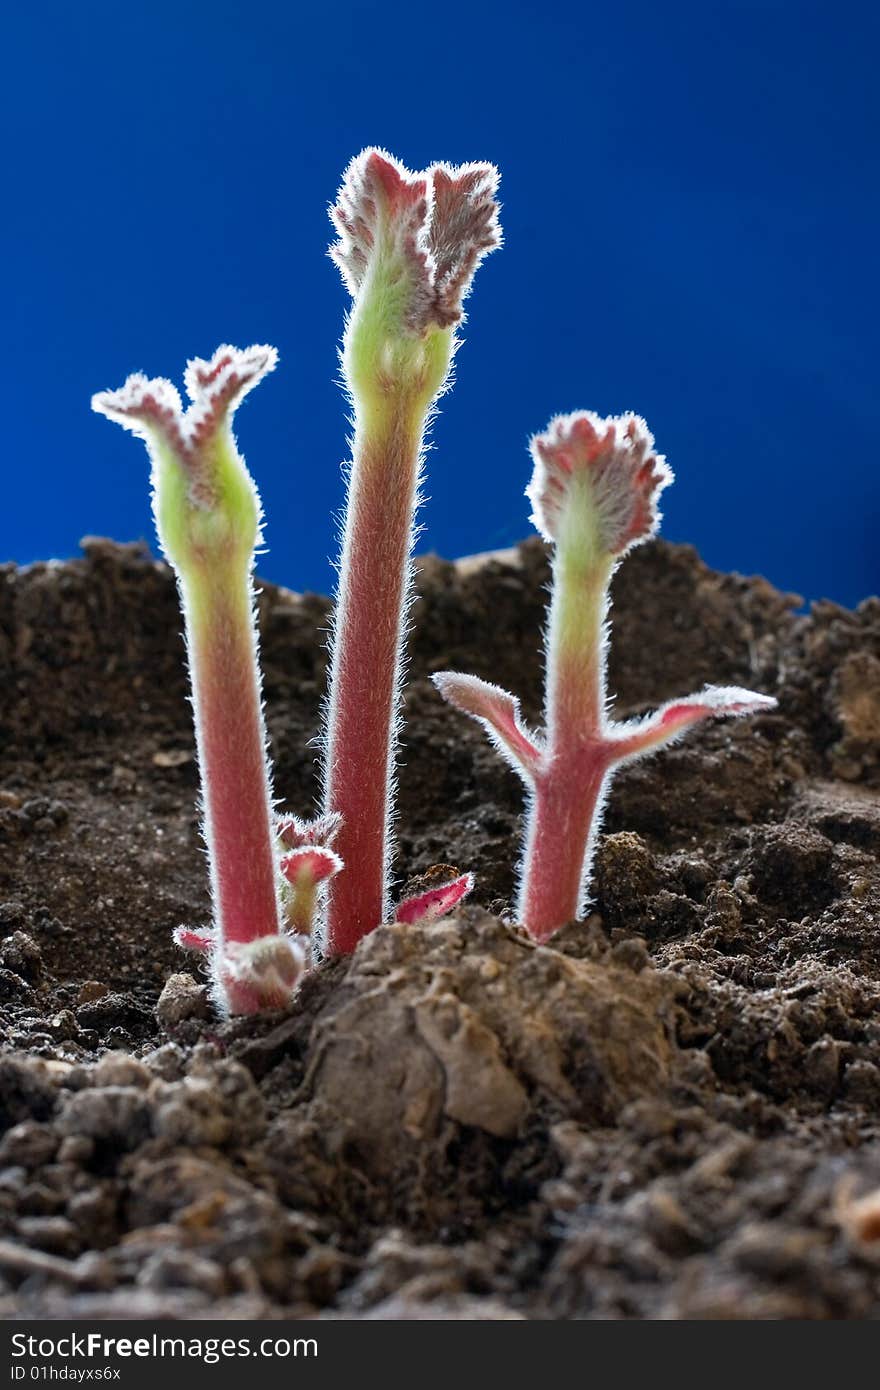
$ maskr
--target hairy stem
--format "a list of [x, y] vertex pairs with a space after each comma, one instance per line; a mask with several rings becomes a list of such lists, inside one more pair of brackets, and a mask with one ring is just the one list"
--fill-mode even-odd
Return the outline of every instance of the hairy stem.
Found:
[[335, 621], [325, 771], [325, 808], [342, 814], [337, 849], [346, 869], [329, 886], [325, 948], [330, 955], [351, 952], [361, 937], [381, 923], [385, 916], [390, 806], [396, 752], [404, 626], [410, 580], [410, 562], [425, 414], [406, 399], [390, 395], [381, 408], [369, 411], [357, 430], [346, 517]]
[[580, 546], [561, 543], [554, 555], [552, 596], [546, 643], [546, 742], [534, 780], [534, 798], [527, 836], [519, 901], [519, 915], [533, 936], [542, 941], [563, 925], [581, 915], [592, 843], [609, 763], [609, 750], [604, 731], [605, 683], [605, 620], [611, 563]]
[[388, 915], [387, 877], [404, 628], [410, 581], [410, 562], [422, 443], [432, 405], [446, 384], [456, 343], [454, 334], [477, 265], [501, 240], [496, 199], [497, 170], [489, 164], [435, 165], [415, 175], [384, 151], [370, 147], [350, 163], [331, 214], [339, 238], [330, 249], [354, 301], [343, 339], [343, 372], [355, 415], [355, 440], [336, 608], [324, 765], [324, 811], [342, 817], [338, 848], [345, 867], [330, 886], [324, 945], [329, 955], [349, 952]]
[[185, 620], [204, 811], [204, 833], [208, 845], [216, 919], [222, 941], [243, 943], [279, 932], [279, 905], [271, 819], [271, 794], [265, 747], [266, 739], [259, 682], [252, 590], [248, 565], [236, 559], [218, 559], [191, 565], [179, 576]]
[[545, 941], [562, 926], [581, 915], [585, 881], [607, 774], [607, 764], [600, 746], [591, 749], [582, 749], [579, 761], [566, 768], [564, 777], [556, 775], [563, 765], [550, 765], [536, 783], [526, 842], [525, 868], [517, 914], [535, 940]]

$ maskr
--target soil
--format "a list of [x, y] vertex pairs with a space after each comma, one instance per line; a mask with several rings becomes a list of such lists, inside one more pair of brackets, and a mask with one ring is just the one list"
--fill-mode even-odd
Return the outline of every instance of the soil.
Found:
[[[472, 724], [445, 707], [426, 678], [433, 669], [460, 668], [514, 689], [538, 719], [547, 559], [539, 542], [486, 560], [421, 562], [400, 782], [398, 878], [418, 877], [438, 862], [476, 871], [475, 905], [432, 927], [381, 926], [350, 959], [321, 965], [305, 982], [290, 1015], [218, 1023], [196, 967], [171, 944], [171, 928], [208, 920], [192, 735], [173, 582], [142, 546], [87, 540], [82, 560], [1, 570], [0, 641], [0, 1317], [657, 1318], [878, 1318], [880, 1301], [880, 601], [870, 598], [854, 612], [821, 602], [807, 615], [763, 580], [713, 574], [690, 549], [655, 542], [630, 557], [616, 577], [611, 677], [621, 717], [710, 682], [743, 684], [779, 695], [779, 710], [753, 720], [716, 724], [617, 777], [598, 849], [592, 916], [538, 949], [508, 923], [522, 812], [521, 786]], [[324, 679], [327, 600], [263, 586], [259, 603], [276, 790], [286, 809], [306, 813], [315, 799], [315, 737]]]

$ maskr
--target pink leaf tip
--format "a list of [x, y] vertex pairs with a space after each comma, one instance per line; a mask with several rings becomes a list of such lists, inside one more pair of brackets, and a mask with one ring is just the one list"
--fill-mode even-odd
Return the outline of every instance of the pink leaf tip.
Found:
[[310, 884], [315, 885], [325, 882], [340, 872], [343, 867], [342, 859], [331, 849], [317, 844], [306, 844], [294, 849], [280, 860], [280, 870], [289, 883], [296, 887], [304, 877]]
[[216, 940], [216, 934], [213, 928], [204, 928], [194, 929], [179, 925], [172, 933], [175, 944], [182, 949], [208, 955], [213, 951]]
[[474, 163], [455, 167], [440, 163], [414, 174], [384, 150], [367, 149], [350, 162], [330, 217], [340, 237], [329, 251], [353, 297], [357, 296], [375, 258], [381, 255], [387, 271], [392, 267], [403, 296], [404, 329], [418, 336], [432, 326], [447, 327], [459, 321], [476, 269], [485, 256], [502, 243], [497, 200], [498, 170], [489, 163]]
[[220, 429], [228, 423], [241, 400], [278, 362], [277, 350], [264, 344], [242, 350], [223, 344], [208, 362], [197, 358], [188, 363], [184, 379], [190, 403], [185, 410], [175, 385], [163, 378], [150, 379], [139, 373], [131, 375], [120, 389], [94, 394], [91, 408], [123, 425], [151, 445], [158, 442], [173, 455], [188, 479], [189, 500], [194, 505], [208, 510], [215, 505], [214, 466], [210, 447]]
[[430, 229], [430, 247], [433, 264], [434, 298], [434, 318], [442, 326], [451, 326], [462, 318], [462, 303], [469, 291], [477, 268], [487, 254], [501, 245], [499, 206], [496, 199], [499, 176], [496, 166], [486, 163], [472, 163], [457, 167], [442, 164], [433, 166], [433, 205]]
[[432, 888], [405, 899], [398, 906], [395, 912], [395, 922], [406, 925], [428, 924], [448, 914], [472, 891], [474, 884], [474, 875], [466, 873], [437, 888]]
[[660, 520], [657, 504], [658, 495], [674, 478], [664, 459], [653, 452], [654, 440], [644, 420], [634, 414], [603, 418], [589, 411], [554, 417], [546, 431], [533, 437], [530, 447], [535, 466], [526, 494], [533, 508], [531, 520], [548, 543], [558, 542], [567, 511], [579, 485], [587, 487], [601, 545], [607, 554], [621, 558], [630, 548], [655, 535]]

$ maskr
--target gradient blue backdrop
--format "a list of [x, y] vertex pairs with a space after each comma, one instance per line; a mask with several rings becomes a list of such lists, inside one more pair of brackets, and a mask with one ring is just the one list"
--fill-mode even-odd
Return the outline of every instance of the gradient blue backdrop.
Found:
[[241, 409], [238, 434], [263, 493], [269, 519], [262, 573], [297, 588], [327, 589], [346, 429], [334, 358], [346, 297], [326, 251], [326, 209], [347, 159], [364, 144], [385, 144], [410, 165], [488, 157], [501, 165], [506, 247], [480, 270], [455, 385], [435, 429], [423, 542], [449, 556], [509, 544], [527, 532], [525, 439], [553, 413], [579, 407], [644, 413], [678, 476], [665, 501], [665, 535], [694, 542], [713, 566], [763, 572], [780, 586], [849, 603], [878, 588], [876, 435], [878, 183], [876, 166], [878, 6], [806, 0], [618, 0], [612, 3], [328, 4], [315, 8], [266, 0], [154, 0], [148, 4], [87, 0], [7, 9], [0, 86], [4, 139], [3, 290], [3, 489], [0, 560], [70, 555], [83, 532], [151, 537], [143, 448], [88, 409], [92, 390], [119, 385], [131, 369], [180, 378], [187, 356], [208, 355], [219, 341], [277, 343], [283, 365]]

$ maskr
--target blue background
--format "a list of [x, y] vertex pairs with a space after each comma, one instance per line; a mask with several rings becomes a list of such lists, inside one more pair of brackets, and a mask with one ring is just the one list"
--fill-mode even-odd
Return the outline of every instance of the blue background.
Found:
[[877, 588], [878, 471], [876, 437], [878, 183], [876, 162], [878, 6], [796, 0], [437, 5], [341, 1], [314, 8], [255, 0], [155, 0], [145, 5], [88, 0], [7, 9], [0, 77], [7, 207], [0, 221], [4, 304], [1, 559], [71, 555], [82, 533], [151, 537], [143, 447], [88, 409], [92, 391], [119, 385], [131, 369], [181, 380], [185, 361], [222, 343], [275, 342], [283, 365], [242, 407], [237, 431], [269, 513], [263, 574], [297, 588], [328, 588], [347, 431], [334, 356], [347, 296], [329, 259], [327, 209], [348, 158], [365, 144], [384, 144], [411, 166], [486, 157], [501, 165], [506, 246], [479, 271], [455, 388], [435, 426], [422, 543], [450, 556], [508, 544], [527, 533], [525, 438], [560, 409], [642, 412], [678, 475], [664, 502], [666, 536], [695, 543], [713, 566], [763, 573], [782, 587], [852, 603]]

